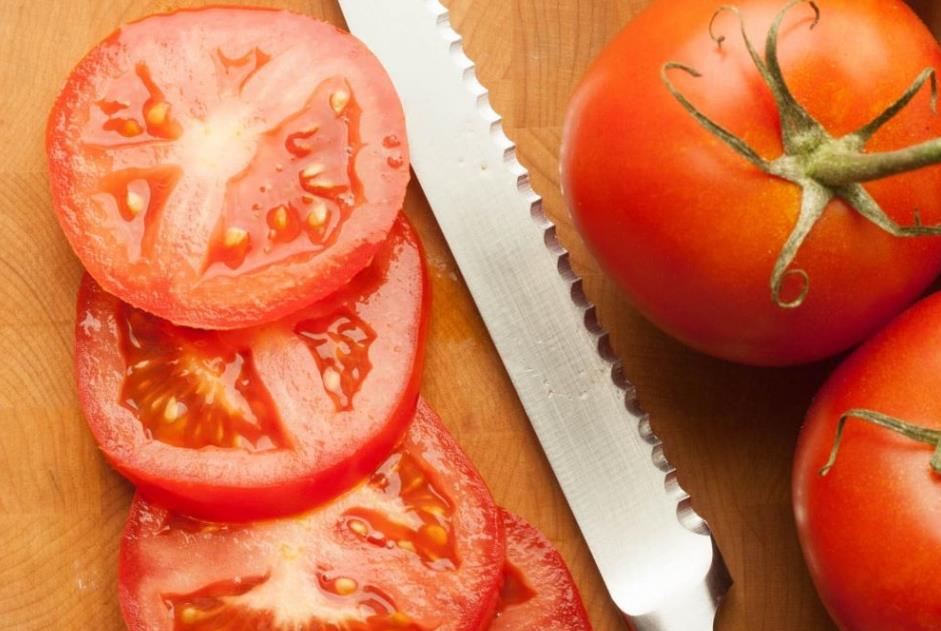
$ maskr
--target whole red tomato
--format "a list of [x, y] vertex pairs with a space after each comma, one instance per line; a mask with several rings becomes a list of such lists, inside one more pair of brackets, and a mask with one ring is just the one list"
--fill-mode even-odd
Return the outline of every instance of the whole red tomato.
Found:
[[[936, 294], [913, 307], [849, 358], [823, 387], [810, 411], [800, 438], [794, 466], [793, 499], [798, 528], [807, 563], [824, 603], [843, 631], [937, 631], [941, 626], [941, 478], [931, 464], [941, 420], [941, 294]], [[829, 461], [841, 418], [848, 414], [836, 459], [825, 475], [821, 473]], [[896, 431], [864, 420], [866, 416], [887, 423], [908, 422]]]
[[[597, 59], [574, 96], [566, 122], [562, 160], [564, 189], [577, 225], [595, 255], [641, 312], [670, 334], [706, 353], [749, 364], [780, 365], [810, 361], [842, 351], [868, 336], [917, 297], [941, 270], [941, 240], [930, 236], [941, 221], [941, 168], [919, 168], [941, 159], [941, 148], [893, 156], [882, 154], [941, 137], [941, 118], [932, 112], [927, 68], [941, 68], [941, 49], [923, 24], [901, 0], [820, 0], [816, 3], [755, 0], [739, 2], [740, 12], [719, 9], [719, 0], [658, 0], [631, 22]], [[913, 87], [882, 127], [851, 136], [895, 103]], [[782, 16], [776, 45], [766, 48], [776, 15]], [[715, 124], [711, 130], [692, 114], [693, 107]], [[755, 54], [749, 54], [741, 28], [743, 22]]]

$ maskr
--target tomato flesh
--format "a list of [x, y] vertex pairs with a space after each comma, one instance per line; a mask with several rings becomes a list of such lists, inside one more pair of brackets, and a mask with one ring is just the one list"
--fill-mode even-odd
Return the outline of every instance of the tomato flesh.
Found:
[[217, 332], [183, 329], [122, 303], [115, 312], [121, 336], [121, 348], [127, 368], [121, 394], [124, 405], [136, 415], [148, 436], [155, 440], [174, 446], [195, 449], [209, 446], [258, 450], [285, 448], [285, 440], [281, 434], [274, 402], [262, 384], [249, 349], [230, 346]]
[[485, 628], [496, 607], [505, 552], [502, 518], [481, 478], [430, 409], [420, 402], [414, 422], [402, 442], [374, 474], [355, 489], [308, 513], [278, 520], [235, 524], [204, 522], [169, 512], [138, 496], [134, 503], [122, 543], [120, 579], [122, 609], [130, 630], [202, 631], [232, 629], [387, 631], [394, 628], [415, 631], [469, 631]]
[[368, 264], [389, 231], [402, 202], [409, 177], [403, 110], [380, 63], [353, 37], [315, 19], [287, 12], [229, 7], [192, 10], [150, 17], [123, 27], [92, 50], [73, 71], [49, 118], [47, 144], [54, 201], [61, 223], [80, 260], [100, 285], [126, 302], [179, 324], [203, 328], [234, 329], [272, 321], [337, 290]]
[[459, 564], [451, 524], [455, 508], [441, 489], [436, 486], [418, 460], [408, 453], [399, 453], [388, 459], [373, 476], [368, 484], [388, 499], [398, 498], [418, 520], [408, 525], [391, 521], [378, 510], [367, 508], [358, 508], [347, 511], [344, 516], [344, 525], [363, 540], [380, 547], [399, 547], [415, 553], [429, 566], [441, 570], [455, 569]]
[[406, 429], [417, 400], [428, 307], [428, 289], [418, 237], [402, 217], [373, 262], [342, 291], [275, 323], [239, 331], [209, 331], [181, 327], [118, 301], [86, 277], [79, 297], [76, 354], [79, 395], [90, 427], [109, 461], [149, 496], [176, 510], [210, 519], [234, 521], [301, 510], [341, 492], [375, 469]]
[[[331, 244], [354, 208], [364, 202], [362, 185], [353, 167], [356, 155], [362, 148], [358, 130], [361, 111], [352, 96], [350, 86], [341, 79], [333, 78], [318, 86], [305, 110], [277, 129], [266, 133], [258, 143], [255, 156], [245, 170], [230, 181], [223, 216], [212, 237], [204, 275], [208, 277], [228, 274], [230, 270], [250, 270], [266, 264], [274, 256], [280, 258], [324, 248]], [[343, 108], [339, 109], [337, 97], [345, 94]]]
[[375, 331], [349, 310], [326, 317], [301, 321], [295, 327], [295, 332], [304, 339], [316, 361], [328, 392], [338, 409], [348, 410], [352, 408], [352, 401], [372, 367], [368, 354], [369, 349], [376, 338]]
[[578, 590], [563, 559], [548, 540], [533, 526], [521, 518], [502, 509], [503, 520], [507, 541], [507, 556], [496, 616], [490, 627], [490, 631], [590, 631], [591, 627]]
[[525, 577], [520, 570], [508, 560], [504, 568], [503, 583], [501, 588], [497, 611], [499, 617], [504, 611], [524, 605], [532, 600], [539, 594], [529, 586]]

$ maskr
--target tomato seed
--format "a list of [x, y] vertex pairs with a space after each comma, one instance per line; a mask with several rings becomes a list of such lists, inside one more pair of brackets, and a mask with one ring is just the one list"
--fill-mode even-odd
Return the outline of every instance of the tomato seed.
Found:
[[241, 228], [235, 227], [229, 227], [224, 234], [224, 245], [228, 248], [234, 248], [244, 244], [248, 237], [247, 231]]
[[330, 104], [335, 113], [339, 115], [346, 109], [351, 97], [348, 91], [340, 89], [334, 92], [330, 97]]
[[146, 112], [145, 117], [148, 124], [156, 126], [162, 125], [166, 122], [170, 107], [167, 102], [160, 102], [150, 107]]
[[357, 582], [355, 580], [348, 578], [338, 578], [333, 582], [334, 589], [337, 594], [344, 596], [351, 594], [357, 590], [358, 586]]

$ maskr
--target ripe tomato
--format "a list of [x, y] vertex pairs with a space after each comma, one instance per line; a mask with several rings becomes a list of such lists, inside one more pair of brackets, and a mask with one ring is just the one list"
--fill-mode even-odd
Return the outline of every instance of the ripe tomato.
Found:
[[833, 447], [840, 418], [851, 410], [868, 410], [937, 431], [941, 429], [941, 307], [941, 294], [935, 294], [906, 312], [844, 362], [819, 393], [801, 433], [794, 466], [793, 496], [795, 513], [805, 557], [822, 599], [843, 631], [937, 631], [941, 625], [941, 479], [930, 464], [934, 448], [853, 416], [846, 421], [838, 455], [827, 475], [821, 475]]
[[337, 294], [274, 323], [247, 330], [220, 332], [182, 328], [120, 302], [86, 277], [79, 295], [76, 350], [78, 391], [87, 420], [107, 459], [150, 497], [171, 508], [202, 517], [232, 521], [302, 510], [351, 486], [380, 463], [408, 426], [418, 394], [428, 307], [428, 290], [418, 238], [402, 217], [372, 264]]
[[[563, 183], [572, 214], [589, 247], [639, 311], [672, 336], [706, 353], [749, 364], [780, 365], [814, 360], [844, 350], [868, 336], [917, 297], [941, 270], [941, 239], [900, 237], [887, 233], [865, 217], [859, 207], [905, 227], [905, 233], [934, 233], [941, 218], [941, 169], [935, 167], [867, 183], [861, 169], [850, 166], [849, 157], [878, 162], [877, 152], [899, 149], [941, 136], [941, 119], [931, 111], [927, 87], [866, 143], [834, 142], [871, 121], [898, 99], [925, 68], [941, 69], [941, 50], [930, 32], [901, 0], [818, 0], [820, 21], [813, 30], [814, 10], [807, 2], [791, 7], [780, 31], [779, 60], [789, 91], [830, 137], [801, 117], [813, 133], [812, 143], [789, 135], [788, 152], [808, 162], [775, 165], [792, 178], [813, 176], [815, 197], [802, 218], [802, 187], [760, 169], [702, 126], [670, 93], [661, 75], [669, 61], [685, 64], [702, 75], [697, 78], [677, 67], [664, 71], [668, 80], [699, 111], [751, 146], [763, 160], [777, 159], [785, 149], [780, 108], [745, 47], [736, 15], [728, 10], [717, 15], [711, 32], [725, 38], [720, 46], [710, 35], [710, 22], [722, 3], [714, 0], [656, 0], [616, 37], [590, 69], [570, 105], [563, 142]], [[754, 47], [763, 52], [770, 25], [787, 0], [745, 0], [737, 3]], [[779, 270], [786, 242], [797, 257]], [[799, 220], [811, 229], [800, 249]], [[852, 185], [837, 185], [836, 168]], [[826, 158], [839, 150], [847, 161]], [[864, 199], [870, 193], [877, 206]]]
[[521, 518], [503, 509], [502, 513], [507, 543], [507, 558], [497, 615], [490, 627], [490, 631], [590, 631], [591, 627], [577, 588], [563, 559], [548, 540], [537, 529]]
[[61, 224], [80, 260], [100, 285], [124, 301], [179, 324], [204, 328], [239, 328], [271, 321], [336, 291], [369, 263], [400, 210], [409, 176], [403, 111], [391, 83], [377, 59], [353, 36], [311, 18], [282, 11], [233, 8], [209, 8], [155, 16], [124, 26], [93, 49], [73, 71], [50, 116], [47, 145], [54, 202]]
[[170, 513], [138, 497], [134, 502], [122, 543], [120, 559], [120, 601], [130, 631], [203, 631], [227, 629], [374, 631], [475, 631], [486, 627], [496, 605], [505, 553], [505, 542], [500, 515], [483, 480], [432, 411], [420, 402], [414, 423], [398, 449], [361, 486], [313, 512], [284, 519], [240, 525], [200, 522]]

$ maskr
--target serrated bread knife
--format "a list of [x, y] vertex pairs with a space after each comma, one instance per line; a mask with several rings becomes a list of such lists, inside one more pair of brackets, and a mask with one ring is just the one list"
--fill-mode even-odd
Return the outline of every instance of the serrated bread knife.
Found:
[[476, 79], [473, 62], [463, 53], [461, 37], [450, 27], [447, 10], [436, 0], [339, 0], [350, 30], [370, 47], [387, 69], [403, 101], [414, 169], [614, 601], [636, 631], [713, 631], [717, 605], [732, 583], [706, 523], [694, 513], [644, 413], [638, 409], [630, 385], [623, 376], [564, 250], [555, 239], [555, 228], [541, 210], [541, 199], [534, 193], [482, 85]]

